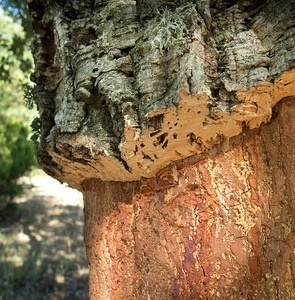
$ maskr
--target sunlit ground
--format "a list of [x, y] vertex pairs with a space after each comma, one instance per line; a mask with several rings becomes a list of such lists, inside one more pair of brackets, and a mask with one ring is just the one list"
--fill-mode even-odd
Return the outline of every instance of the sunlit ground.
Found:
[[69, 299], [88, 299], [88, 268], [83, 241], [83, 204], [81, 194], [74, 190], [64, 186], [44, 174], [40, 174], [29, 179], [25, 179], [26, 184], [25, 193], [16, 200], [18, 207], [12, 218], [0, 221], [0, 300]]

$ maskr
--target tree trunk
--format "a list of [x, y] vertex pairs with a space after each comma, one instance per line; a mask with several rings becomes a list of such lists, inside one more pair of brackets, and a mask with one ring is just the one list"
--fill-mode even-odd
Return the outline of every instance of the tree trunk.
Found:
[[294, 169], [295, 109], [295, 46], [294, 37], [295, 3], [290, 0], [279, 3], [275, 1], [147, 1], [52, 1], [30, 0], [29, 4], [35, 35], [34, 51], [36, 68], [34, 78], [37, 84], [34, 92], [41, 119], [40, 138], [38, 152], [40, 164], [49, 174], [83, 191], [85, 207], [85, 241], [90, 267], [90, 299], [295, 299], [295, 186], [291, 177]]

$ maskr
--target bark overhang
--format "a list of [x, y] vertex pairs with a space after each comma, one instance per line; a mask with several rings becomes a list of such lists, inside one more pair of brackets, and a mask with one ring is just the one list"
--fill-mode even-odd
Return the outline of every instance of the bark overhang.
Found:
[[34, 77], [37, 84], [35, 95], [42, 122], [41, 136], [38, 154], [40, 162], [44, 169], [59, 180], [64, 181], [79, 189], [82, 181], [88, 178], [96, 178], [106, 181], [134, 181], [144, 177], [153, 177], [162, 169], [174, 161], [207, 152], [217, 144], [226, 144], [231, 137], [241, 134], [245, 128], [255, 128], [271, 120], [273, 106], [283, 98], [295, 95], [295, 58], [294, 19], [295, 5], [292, 0], [277, 4], [273, 1], [248, 2], [240, 1], [231, 4], [227, 1], [213, 3], [209, 1], [184, 1], [180, 4], [169, 4], [165, 1], [122, 1], [83, 1], [79, 3], [72, 1], [63, 2], [31, 1], [30, 7], [35, 33], [35, 57], [36, 69]]

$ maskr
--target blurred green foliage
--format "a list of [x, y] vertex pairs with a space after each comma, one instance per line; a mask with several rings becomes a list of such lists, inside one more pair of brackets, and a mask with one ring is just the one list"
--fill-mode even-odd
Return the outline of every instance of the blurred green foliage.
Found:
[[0, 171], [0, 209], [7, 205], [12, 199], [12, 197], [21, 191], [20, 187], [17, 183], [17, 179], [27, 171], [35, 164], [35, 158], [33, 144], [28, 139], [29, 131], [27, 126], [21, 121], [15, 118], [8, 118], [0, 115], [0, 162], [1, 166]]
[[0, 10], [0, 111], [6, 115], [14, 115], [29, 123], [32, 121], [32, 112], [29, 112], [24, 105], [24, 88], [33, 84], [28, 80], [33, 67], [33, 59], [29, 47], [30, 41], [26, 40], [26, 36], [23, 27], [11, 17], [7, 16], [4, 12]]
[[27, 1], [23, 0], [0, 0], [0, 9], [2, 8], [6, 15], [10, 16], [16, 22], [17, 22], [22, 25], [22, 27], [26, 36], [26, 40], [32, 38], [33, 34], [33, 33], [30, 22], [28, 9], [27, 5]]
[[0, 10], [0, 211], [9, 205], [14, 196], [20, 192], [21, 188], [17, 180], [34, 166], [36, 162], [33, 145], [29, 138], [30, 132], [30, 125], [37, 112], [33, 110], [29, 111], [25, 106], [25, 94], [30, 96], [30, 92], [32, 85], [29, 79], [33, 66], [33, 60], [29, 48], [29, 39], [22, 26], [22, 22], [15, 19], [11, 14], [17, 11], [13, 8], [9, 16], [9, 10]]

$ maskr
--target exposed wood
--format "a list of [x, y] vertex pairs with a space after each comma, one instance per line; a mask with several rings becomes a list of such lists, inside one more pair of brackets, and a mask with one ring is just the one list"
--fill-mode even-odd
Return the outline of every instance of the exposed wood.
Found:
[[127, 184], [94, 180], [84, 181], [85, 227], [85, 242], [90, 265], [90, 295], [92, 300], [115, 299], [285, 299], [295, 299], [295, 189], [294, 182], [295, 104], [294, 99], [288, 99], [274, 108], [277, 115], [270, 125], [264, 125], [259, 129], [244, 134], [230, 142], [228, 151], [219, 150], [212, 156], [196, 162], [193, 158], [171, 165], [155, 178]]

